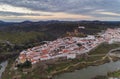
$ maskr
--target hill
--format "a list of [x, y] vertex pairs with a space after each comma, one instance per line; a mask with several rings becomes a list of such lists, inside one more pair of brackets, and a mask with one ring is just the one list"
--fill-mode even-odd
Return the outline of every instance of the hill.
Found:
[[[63, 37], [67, 35], [66, 32], [72, 33], [76, 30], [78, 30], [79, 36], [81, 36], [91, 34], [95, 34], [101, 31], [102, 30], [106, 30], [104, 29], [109, 28], [120, 27], [120, 22], [118, 21], [86, 21], [60, 21], [52, 20], [50, 21], [42, 21], [34, 22], [30, 21], [18, 22], [8, 22], [0, 21], [0, 44], [1, 50], [0, 48], [1, 53], [3, 56], [8, 55], [12, 56], [13, 53], [16, 52], [15, 55], [20, 53], [19, 52], [19, 51], [41, 44], [40, 42], [45, 41], [54, 40], [60, 37]], [[84, 29], [79, 29], [78, 26], [83, 26], [86, 28]], [[6, 48], [8, 49], [5, 49]]]

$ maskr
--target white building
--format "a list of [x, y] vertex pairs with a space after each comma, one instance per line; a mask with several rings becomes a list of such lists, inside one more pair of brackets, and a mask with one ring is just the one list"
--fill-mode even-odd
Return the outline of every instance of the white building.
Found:
[[76, 54], [68, 54], [67, 57], [67, 59], [72, 59], [76, 58]]

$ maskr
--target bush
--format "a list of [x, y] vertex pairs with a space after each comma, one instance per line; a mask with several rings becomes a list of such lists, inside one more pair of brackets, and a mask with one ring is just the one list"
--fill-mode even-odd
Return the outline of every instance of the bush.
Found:
[[22, 63], [17, 65], [18, 68], [28, 68], [32, 67], [32, 66], [31, 62], [27, 60], [26, 62]]

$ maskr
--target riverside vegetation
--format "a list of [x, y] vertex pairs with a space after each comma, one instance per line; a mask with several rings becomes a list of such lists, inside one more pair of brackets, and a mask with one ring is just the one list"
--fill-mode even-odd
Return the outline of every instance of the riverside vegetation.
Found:
[[[100, 59], [105, 55], [95, 56], [97, 57], [90, 56], [90, 57], [85, 55], [81, 58], [78, 57], [78, 59], [72, 60], [60, 60], [59, 62], [50, 64], [50, 63], [47, 64], [43, 63], [39, 64], [39, 63], [34, 66], [31, 67], [33, 68], [27, 68], [29, 69], [21, 68], [17, 70], [19, 71], [12, 69], [12, 68], [14, 64], [13, 63], [16, 58], [19, 54], [19, 52], [25, 49], [33, 47], [39, 45], [43, 44], [44, 42], [41, 41], [45, 41], [54, 40], [57, 38], [62, 37], [68, 35], [65, 33], [70, 32], [74, 32], [75, 29], [78, 29], [78, 23], [79, 25], [79, 26], [83, 26], [86, 28], [84, 29], [79, 29], [79, 37], [84, 36], [90, 34], [96, 34], [102, 30], [104, 30], [109, 27], [113, 28], [115, 27], [119, 27], [119, 24], [120, 22], [108, 22], [102, 21], [104, 22], [98, 21], [58, 21], [46, 21], [34, 22], [26, 21], [24, 22], [19, 23], [1, 22], [0, 25], [0, 61], [9, 60], [9, 63], [7, 67], [5, 72], [3, 74], [2, 79], [10, 79], [16, 77], [24, 79], [37, 79], [46, 77], [46, 75], [48, 75], [47, 78], [48, 77], [57, 72], [63, 72], [62, 69], [66, 71], [66, 70], [68, 71], [69, 69], [74, 70], [74, 69], [77, 65], [79, 70], [80, 67], [79, 66], [81, 63], [86, 65], [83, 65], [83, 67], [88, 65], [84, 64], [87, 62], [92, 62], [98, 60], [96, 59]], [[106, 53], [111, 49], [115, 47], [119, 47], [119, 44], [107, 45], [109, 44], [102, 44], [102, 47], [101, 45], [95, 50], [91, 51], [90, 55], [97, 53]], [[102, 49], [107, 48], [104, 50]], [[103, 50], [102, 52], [100, 51]], [[59, 71], [60, 69], [61, 71]], [[41, 75], [38, 75], [39, 74]]]
[[[14, 61], [9, 61], [8, 67], [7, 67], [5, 72], [3, 73], [2, 78], [3, 79], [7, 79], [5, 78], [9, 79], [13, 78], [24, 79], [46, 79], [50, 78], [55, 75], [66, 72], [70, 72], [76, 70], [76, 69], [80, 69], [84, 68], [88, 66], [94, 66], [102, 64], [109, 62], [109, 59], [107, 58], [103, 59], [103, 58], [109, 51], [110, 50], [115, 48], [120, 47], [120, 46], [119, 42], [118, 44], [110, 44], [110, 45], [106, 43], [104, 43], [98, 46], [98, 47], [91, 51], [90, 52], [88, 56], [85, 55], [80, 57], [79, 59], [79, 57], [76, 59], [72, 59], [61, 61], [63, 60], [59, 60], [59, 62], [47, 63], [47, 64], [43, 62], [38, 63], [35, 65], [34, 65], [30, 68], [18, 68], [18, 70], [11, 69], [13, 66]], [[118, 60], [118, 58], [113, 58], [114, 61]], [[101, 52], [101, 50], [105, 48], [106, 46], [106, 49]]]

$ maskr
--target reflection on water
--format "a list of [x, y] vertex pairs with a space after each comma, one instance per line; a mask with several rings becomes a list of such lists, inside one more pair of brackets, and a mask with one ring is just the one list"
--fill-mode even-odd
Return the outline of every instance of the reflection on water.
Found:
[[112, 62], [97, 66], [90, 66], [86, 68], [79, 70], [74, 71], [76, 72], [65, 73], [58, 75], [55, 76], [54, 79], [90, 79], [98, 75], [107, 75], [107, 72], [110, 72], [115, 71], [120, 69], [120, 61], [116, 61], [118, 62]]

